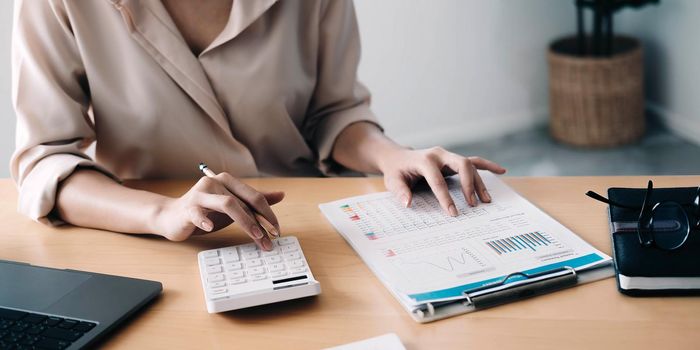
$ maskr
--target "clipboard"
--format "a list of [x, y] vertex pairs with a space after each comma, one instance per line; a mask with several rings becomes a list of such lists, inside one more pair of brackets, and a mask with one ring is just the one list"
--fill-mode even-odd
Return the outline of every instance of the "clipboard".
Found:
[[[490, 285], [463, 291], [464, 298], [443, 302], [425, 303], [410, 312], [412, 318], [418, 323], [426, 323], [462, 314], [476, 311], [557, 291], [578, 285], [608, 278], [614, 275], [614, 269], [612, 263], [577, 271], [573, 268], [567, 266], [533, 274], [529, 274], [521, 272], [515, 272], [506, 276], [499, 281]], [[512, 278], [518, 281], [509, 282]]]
[[471, 207], [462, 199], [459, 181], [454, 177], [446, 179], [449, 190], [461, 215], [447, 219], [431, 192], [417, 191], [414, 195], [414, 205], [411, 209], [400, 206], [391, 193], [385, 192], [346, 198], [318, 205], [323, 214], [415, 321], [425, 323], [547, 293], [572, 286], [614, 276], [612, 259], [583, 240], [570, 230], [525, 199], [491, 173], [479, 173], [497, 202]]

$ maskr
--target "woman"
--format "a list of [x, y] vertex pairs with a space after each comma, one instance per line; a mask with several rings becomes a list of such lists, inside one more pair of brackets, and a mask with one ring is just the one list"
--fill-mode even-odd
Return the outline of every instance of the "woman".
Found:
[[[154, 233], [178, 242], [193, 234], [216, 231], [234, 221], [264, 249], [271, 248], [271, 241], [250, 213], [255, 210], [280, 229], [271, 206], [284, 198], [281, 192], [262, 193], [240, 182], [236, 177], [261, 176], [321, 176], [351, 171], [383, 174], [386, 186], [407, 206], [411, 203], [411, 185], [424, 177], [447, 214], [458, 215], [442, 176], [458, 172], [464, 196], [470, 205], [492, 200], [475, 169], [504, 173], [503, 167], [484, 159], [463, 157], [438, 148], [414, 150], [399, 146], [385, 136], [369, 108], [369, 92], [355, 80], [360, 48], [354, 8], [350, 1], [200, 0], [137, 1], [133, 0], [68, 1], [17, 0], [13, 36], [13, 96], [17, 117], [17, 146], [10, 169], [19, 187], [19, 210], [41, 222], [71, 224], [128, 233]], [[198, 163], [202, 161], [221, 173], [213, 179], [203, 177], [179, 199], [123, 187], [118, 178], [196, 178]], [[86, 154], [86, 148], [95, 141], [95, 161]]]

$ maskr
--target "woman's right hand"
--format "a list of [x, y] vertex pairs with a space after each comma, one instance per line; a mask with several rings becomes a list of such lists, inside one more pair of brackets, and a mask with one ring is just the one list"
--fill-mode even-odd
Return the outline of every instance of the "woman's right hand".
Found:
[[227, 173], [221, 173], [211, 178], [203, 176], [189, 191], [179, 198], [168, 198], [159, 207], [155, 214], [153, 231], [173, 241], [182, 241], [193, 235], [214, 232], [229, 225], [235, 221], [255, 242], [261, 249], [268, 250], [272, 249], [272, 243], [265, 230], [260, 226], [251, 210], [255, 211], [264, 217], [279, 231], [279, 223], [270, 206], [279, 202], [284, 198], [284, 192], [259, 192], [250, 186], [240, 181]]

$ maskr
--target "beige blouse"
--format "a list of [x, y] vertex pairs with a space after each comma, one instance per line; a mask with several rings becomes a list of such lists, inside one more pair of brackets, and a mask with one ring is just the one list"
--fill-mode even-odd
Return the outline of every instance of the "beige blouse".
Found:
[[[342, 170], [330, 160], [331, 149], [338, 134], [349, 124], [359, 121], [377, 122], [369, 108], [369, 92], [355, 79], [360, 52], [359, 35], [352, 1], [341, 0], [235, 0], [228, 22], [220, 35], [198, 57], [192, 53], [160, 1], [112, 0], [67, 1], [63, 0], [16, 0], [12, 48], [14, 105], [17, 115], [16, 149], [11, 162], [11, 172], [19, 188], [19, 210], [34, 219], [49, 223], [58, 183], [70, 175], [76, 167], [94, 167], [117, 179], [148, 178], [199, 178], [198, 163], [205, 162], [217, 172], [227, 172], [242, 177], [267, 174], [281, 176], [316, 176]], [[95, 147], [94, 161], [84, 152], [94, 141]]]

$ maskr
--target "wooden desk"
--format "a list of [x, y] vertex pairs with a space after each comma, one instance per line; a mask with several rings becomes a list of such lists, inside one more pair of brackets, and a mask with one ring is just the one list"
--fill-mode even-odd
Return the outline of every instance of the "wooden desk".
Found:
[[[162, 297], [103, 343], [104, 348], [198, 348], [203, 349], [256, 348], [318, 349], [392, 332], [397, 333], [408, 349], [609, 348], [697, 348], [700, 344], [700, 298], [631, 298], [618, 294], [613, 278], [520, 302], [423, 325], [414, 322], [319, 212], [317, 204], [344, 197], [385, 190], [379, 178], [341, 178], [336, 179], [249, 179], [248, 183], [260, 189], [280, 189], [287, 192], [287, 198], [275, 208], [285, 233], [298, 236], [315, 276], [321, 283], [323, 292], [318, 297], [240, 311], [210, 315], [206, 311], [197, 268], [196, 253], [202, 250], [246, 242], [244, 235], [235, 227], [180, 243], [173, 243], [160, 238], [135, 236], [78, 228], [50, 228], [34, 222], [16, 213], [16, 191], [10, 180], [0, 180], [0, 259], [28, 262], [38, 265], [86, 270], [162, 281], [164, 288]], [[565, 178], [505, 178], [510, 185], [596, 247], [609, 254], [611, 249], [604, 205], [582, 195], [589, 188], [603, 194], [608, 186], [644, 186], [647, 177], [569, 177]], [[137, 182], [130, 185], [176, 196], [185, 191], [191, 182]], [[700, 177], [654, 177], [655, 187], [699, 185]]]

